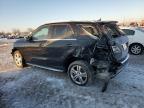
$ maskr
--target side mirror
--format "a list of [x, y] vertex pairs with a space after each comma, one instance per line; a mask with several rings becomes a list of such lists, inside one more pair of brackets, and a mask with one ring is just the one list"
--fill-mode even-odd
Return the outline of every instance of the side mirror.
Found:
[[24, 38], [28, 41], [31, 41], [32, 39], [32, 35], [29, 35]]
[[32, 32], [31, 32], [25, 37], [24, 37], [27, 41], [31, 41], [32, 39]]

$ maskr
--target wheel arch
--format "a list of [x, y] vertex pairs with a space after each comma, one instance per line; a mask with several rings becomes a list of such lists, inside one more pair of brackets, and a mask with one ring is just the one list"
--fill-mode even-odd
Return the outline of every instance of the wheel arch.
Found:
[[12, 57], [15, 51], [19, 51], [23, 57], [24, 59], [24, 56], [21, 50], [17, 48], [13, 48], [11, 53], [12, 55]]
[[138, 44], [142, 46], [144, 50], [144, 45], [141, 43], [135, 42], [133, 44], [132, 42], [129, 46], [129, 48], [133, 45]]
[[83, 58], [71, 56], [72, 57], [68, 57], [64, 62], [64, 66], [65, 70], [63, 71], [67, 72], [69, 65], [73, 62], [79, 60], [83, 60], [89, 62], [84, 58]]
[[16, 50], [19, 50], [17, 48], [13, 48], [11, 54], [13, 55]]

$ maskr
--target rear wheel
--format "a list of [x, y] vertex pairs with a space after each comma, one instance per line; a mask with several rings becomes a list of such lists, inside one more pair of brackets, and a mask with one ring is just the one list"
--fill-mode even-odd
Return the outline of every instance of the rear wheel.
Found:
[[138, 55], [142, 54], [143, 50], [143, 46], [140, 44], [132, 44], [131, 46], [130, 44], [129, 50], [131, 54]]
[[14, 61], [17, 67], [22, 68], [24, 67], [24, 60], [22, 54], [21, 55], [20, 51], [16, 50], [13, 54]]
[[68, 74], [72, 82], [80, 86], [88, 85], [92, 84], [93, 80], [93, 71], [87, 62], [83, 61], [74, 61], [76, 62], [72, 62], [69, 67], [68, 70]]

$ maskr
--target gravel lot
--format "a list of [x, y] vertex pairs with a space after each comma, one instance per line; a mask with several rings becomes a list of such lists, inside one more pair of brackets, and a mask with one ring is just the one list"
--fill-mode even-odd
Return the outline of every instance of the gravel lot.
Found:
[[0, 108], [143, 108], [144, 104], [144, 55], [136, 56], [130, 56], [129, 64], [124, 71], [119, 74], [116, 78], [112, 79], [109, 85], [108, 90], [104, 93], [101, 92], [102, 85], [102, 81], [96, 80], [92, 86], [86, 87], [80, 87], [71, 83], [66, 74], [67, 73], [62, 73], [54, 72], [34, 67], [29, 67], [22, 69], [18, 69], [14, 64], [10, 53], [11, 51], [11, 44], [4, 46], [0, 46]]

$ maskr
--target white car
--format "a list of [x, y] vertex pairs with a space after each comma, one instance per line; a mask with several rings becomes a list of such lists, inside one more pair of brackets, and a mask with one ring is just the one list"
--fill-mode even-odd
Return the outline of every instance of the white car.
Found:
[[129, 39], [129, 50], [131, 54], [137, 55], [142, 54], [142, 53], [144, 49], [144, 29], [143, 29], [139, 27], [122, 27], [121, 29], [123, 30], [128, 37]]

